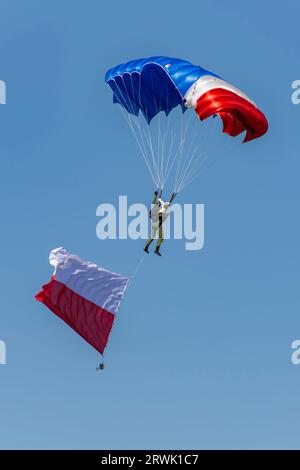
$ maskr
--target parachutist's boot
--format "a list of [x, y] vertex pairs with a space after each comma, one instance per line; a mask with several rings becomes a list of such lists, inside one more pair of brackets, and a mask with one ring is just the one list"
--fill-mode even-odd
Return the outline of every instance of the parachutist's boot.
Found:
[[162, 256], [160, 252], [160, 247], [156, 247], [154, 251], [154, 253], [158, 255], [158, 256]]
[[144, 247], [144, 251], [147, 253], [149, 253], [149, 247], [150, 245], [153, 241], [153, 239], [151, 238], [147, 240], [145, 245]]

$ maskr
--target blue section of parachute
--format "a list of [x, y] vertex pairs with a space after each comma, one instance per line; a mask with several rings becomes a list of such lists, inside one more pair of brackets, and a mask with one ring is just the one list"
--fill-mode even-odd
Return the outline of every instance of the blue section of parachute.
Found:
[[161, 56], [157, 56], [144, 59], [133, 60], [110, 69], [106, 74], [105, 81], [111, 88], [113, 92], [113, 99], [114, 103], [118, 103], [122, 106], [130, 113], [136, 115], [141, 111], [149, 123], [154, 116], [162, 110], [168, 115], [171, 110], [180, 104], [184, 112], [185, 108], [183, 102], [183, 97], [189, 89], [201, 76], [205, 75], [218, 76], [213, 73], [206, 70], [187, 61], [179, 59]]

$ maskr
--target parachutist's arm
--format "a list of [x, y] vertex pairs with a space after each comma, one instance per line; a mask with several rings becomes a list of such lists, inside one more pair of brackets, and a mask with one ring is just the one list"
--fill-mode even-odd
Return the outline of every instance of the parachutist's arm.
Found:
[[177, 194], [176, 192], [173, 192], [170, 198], [169, 203], [171, 204], [175, 198]]
[[158, 193], [157, 189], [154, 193], [154, 197], [152, 203], [152, 204], [156, 204], [157, 200]]

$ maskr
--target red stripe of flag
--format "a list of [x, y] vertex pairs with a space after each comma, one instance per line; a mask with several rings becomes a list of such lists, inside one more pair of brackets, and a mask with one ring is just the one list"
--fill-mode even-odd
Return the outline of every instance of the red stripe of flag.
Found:
[[40, 301], [46, 305], [50, 310], [63, 320], [75, 331], [88, 342], [98, 351], [103, 355], [114, 320], [115, 315], [91, 302], [73, 291], [60, 282], [55, 280], [53, 276], [50, 282], [42, 287], [42, 290], [35, 296], [36, 300]]

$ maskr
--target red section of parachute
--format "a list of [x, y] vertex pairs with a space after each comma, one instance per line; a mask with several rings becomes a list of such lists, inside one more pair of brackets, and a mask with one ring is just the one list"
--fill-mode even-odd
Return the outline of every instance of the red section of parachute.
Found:
[[65, 322], [92, 346], [98, 351], [103, 354], [114, 321], [115, 315], [96, 305], [85, 298], [79, 295], [60, 282], [55, 280], [53, 275], [49, 284], [44, 285], [41, 291], [35, 296], [37, 300], [43, 302], [48, 308]]
[[196, 112], [201, 120], [204, 120], [213, 114], [217, 114], [221, 117], [223, 124], [223, 131], [232, 136], [236, 136], [246, 130], [245, 142], [255, 139], [265, 134], [268, 128], [268, 123], [266, 118], [262, 112], [250, 102], [233, 92], [222, 88], [215, 88], [202, 95], [197, 101]]

